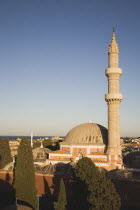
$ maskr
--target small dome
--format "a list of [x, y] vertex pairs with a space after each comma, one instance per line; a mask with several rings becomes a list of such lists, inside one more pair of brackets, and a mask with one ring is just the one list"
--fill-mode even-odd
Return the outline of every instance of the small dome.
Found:
[[56, 165], [53, 165], [49, 164], [51, 165], [46, 165], [44, 168], [43, 166], [42, 173], [49, 174], [54, 174], [56, 170]]
[[35, 173], [41, 173], [42, 171], [42, 167], [39, 165], [35, 163], [34, 164]]
[[133, 176], [133, 171], [132, 171], [125, 169], [126, 170], [118, 169], [113, 169], [115, 170], [108, 171], [106, 174], [107, 178], [112, 179], [116, 179], [114, 180], [121, 179], [131, 179]]
[[81, 124], [71, 129], [68, 133], [65, 138], [65, 141], [61, 144], [93, 144], [97, 145], [97, 144], [101, 145], [103, 144], [107, 145], [108, 137], [108, 132], [106, 128], [98, 124], [92, 123], [83, 123], [85, 124]]
[[125, 157], [124, 155], [123, 162], [125, 166], [125, 167], [130, 168], [140, 169], [140, 151], [134, 151], [136, 152], [132, 152], [128, 153]]
[[43, 166], [42, 173], [47, 174], [54, 174], [60, 176], [58, 175], [63, 176], [72, 176], [73, 174], [73, 166], [70, 164], [58, 163], [60, 164], [51, 165], [53, 164], [47, 165], [44, 167]]
[[32, 150], [33, 154], [33, 159], [46, 159], [47, 154], [50, 152], [51, 152], [51, 150], [47, 148], [44, 148], [38, 147]]

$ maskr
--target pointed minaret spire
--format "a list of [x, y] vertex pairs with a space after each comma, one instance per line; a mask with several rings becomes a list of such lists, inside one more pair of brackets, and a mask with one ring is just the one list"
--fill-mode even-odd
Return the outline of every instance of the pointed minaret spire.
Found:
[[116, 38], [114, 26], [113, 25], [112, 38], [111, 42], [109, 46], [108, 53], [109, 57], [108, 58], [108, 67], [118, 67], [119, 65], [119, 59], [118, 54], [119, 56], [119, 50], [118, 45], [116, 41]]

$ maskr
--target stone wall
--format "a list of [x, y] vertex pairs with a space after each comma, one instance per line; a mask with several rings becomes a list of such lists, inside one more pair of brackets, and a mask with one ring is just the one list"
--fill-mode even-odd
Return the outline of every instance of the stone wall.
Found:
[[[133, 209], [140, 209], [139, 194], [140, 196], [140, 182], [124, 180], [112, 180], [116, 187], [116, 189], [120, 196], [121, 197], [122, 205], [126, 209], [130, 208]], [[52, 193], [50, 194], [54, 193], [55, 196], [58, 196], [59, 189], [60, 177], [57, 177], [52, 175], [48, 175], [36, 174], [36, 185], [38, 193], [38, 195], [42, 195]], [[0, 172], [0, 194], [11, 190], [11, 186], [13, 179], [13, 175], [10, 171], [9, 173], [4, 172]], [[64, 182], [66, 187], [67, 197], [68, 199], [71, 193], [72, 179], [69, 177], [64, 177]], [[5, 182], [5, 186], [1, 184]]]

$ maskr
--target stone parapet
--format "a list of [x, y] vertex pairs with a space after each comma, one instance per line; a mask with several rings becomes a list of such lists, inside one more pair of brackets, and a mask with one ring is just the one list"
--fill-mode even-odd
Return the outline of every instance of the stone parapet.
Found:
[[63, 142], [59, 144], [62, 146], [60, 147], [68, 147], [66, 146], [71, 147], [69, 146], [74, 147], [78, 147], [79, 149], [79, 144], [81, 148], [84, 147], [82, 148], [89, 147], [93, 147], [93, 148], [98, 146], [99, 147], [103, 147], [106, 145], [102, 143], [87, 143], [81, 144], [83, 143], [79, 143], [73, 144], [75, 143], [71, 144], [73, 143]]
[[108, 103], [108, 101], [119, 100], [121, 102], [123, 98], [122, 94], [118, 93], [114, 94], [105, 94], [105, 99]]
[[113, 67], [115, 68], [107, 68], [105, 71], [107, 77], [109, 74], [117, 74], [122, 75], [122, 69], [121, 68], [117, 68]]

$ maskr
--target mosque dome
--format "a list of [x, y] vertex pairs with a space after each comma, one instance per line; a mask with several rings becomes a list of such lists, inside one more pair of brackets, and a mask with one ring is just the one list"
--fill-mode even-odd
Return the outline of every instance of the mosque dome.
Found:
[[103, 145], [103, 144], [107, 145], [108, 139], [108, 132], [106, 128], [98, 124], [92, 123], [83, 123], [85, 124], [81, 124], [71, 129], [68, 133], [65, 138], [65, 141], [61, 144], [76, 144], [80, 145], [85, 144], [83, 145], [88, 144], [95, 145]]

